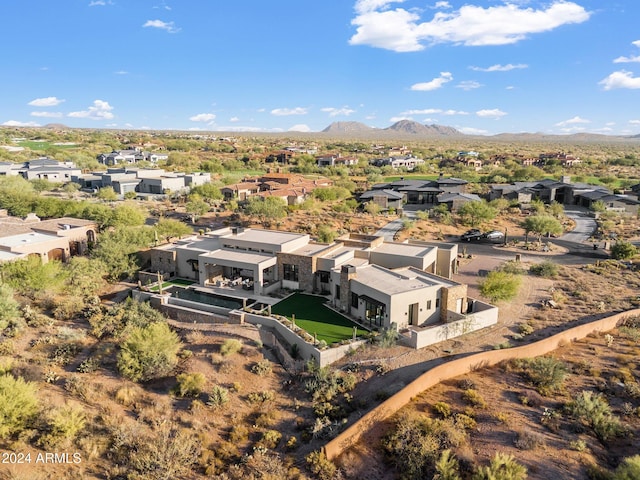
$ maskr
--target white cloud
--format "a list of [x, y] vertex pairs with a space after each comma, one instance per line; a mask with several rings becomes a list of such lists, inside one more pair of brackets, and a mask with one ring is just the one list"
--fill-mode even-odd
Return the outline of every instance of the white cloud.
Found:
[[340, 108], [336, 108], [332, 107], [321, 108], [321, 112], [328, 112], [330, 117], [341, 116], [348, 116], [355, 112], [355, 110], [351, 109], [350, 108], [345, 106], [345, 107]]
[[195, 122], [211, 122], [216, 119], [216, 115], [211, 113], [202, 113], [189, 117], [189, 120]]
[[494, 118], [498, 119], [508, 114], [498, 109], [484, 109], [476, 112], [476, 115], [480, 117], [487, 118]]
[[[629, 57], [621, 56], [615, 59], [614, 59], [613, 63], [640, 63], [640, 56], [631, 56]], [[640, 48], [640, 40], [638, 40], [631, 43], [635, 46]]]
[[449, 13], [438, 11], [430, 21], [422, 22], [418, 13], [401, 8], [390, 9], [390, 4], [399, 2], [380, 0], [359, 0], [355, 5], [356, 16], [350, 23], [356, 27], [356, 32], [348, 42], [352, 45], [367, 45], [399, 52], [419, 51], [430, 45], [440, 43], [450, 43], [471, 46], [512, 44], [525, 39], [528, 35], [552, 30], [563, 25], [587, 21], [591, 14], [581, 6], [573, 2], [562, 0], [555, 0], [544, 9], [525, 8], [512, 3], [484, 8], [479, 6], [465, 5], [458, 10]]
[[59, 118], [63, 117], [63, 113], [61, 112], [36, 111], [30, 113], [30, 115], [35, 117], [54, 118]]
[[449, 116], [456, 115], [468, 115], [468, 112], [463, 111], [459, 111], [451, 109], [445, 110], [440, 109], [436, 109], [430, 108], [432, 109], [418, 109], [401, 112], [401, 115], [409, 116], [412, 115], [429, 115], [440, 114]]
[[640, 125], [640, 119], [636, 120], [631, 120], [630, 119], [629, 124], [636, 125]]
[[439, 9], [447, 9], [451, 8], [451, 6], [448, 1], [438, 1], [434, 6], [434, 8]]
[[127, 71], [122, 70], [114, 72], [114, 74], [119, 75], [127, 75], [130, 73]]
[[624, 71], [617, 71], [612, 73], [607, 77], [598, 83], [603, 86], [604, 90], [609, 90], [622, 88], [627, 89], [640, 89], [640, 77], [634, 77], [633, 72]]
[[64, 102], [65, 100], [54, 97], [45, 97], [43, 98], [37, 98], [29, 102], [28, 105], [32, 106], [43, 107], [47, 107], [56, 106]]
[[562, 127], [568, 126], [569, 125], [580, 124], [584, 124], [591, 123], [590, 120], [584, 119], [578, 116], [576, 116], [572, 118], [555, 124], [555, 126]]
[[288, 131], [293, 132], [311, 132], [311, 128], [307, 125], [305, 124], [296, 124], [289, 128]]
[[404, 120], [412, 121], [413, 119], [412, 117], [408, 116], [394, 116], [389, 119], [390, 122], [395, 123]]
[[101, 100], [95, 100], [92, 106], [88, 107], [88, 109], [83, 111], [78, 111], [69, 113], [67, 117], [80, 118], [86, 118], [94, 120], [109, 120], [115, 118], [112, 112], [113, 108], [108, 102]]
[[307, 108], [299, 107], [289, 109], [291, 108], [279, 108], [271, 110], [270, 114], [277, 116], [303, 115], [305, 115], [309, 112]]
[[110, 0], [94, 0], [90, 2], [88, 6], [90, 7], [99, 6], [114, 5], [114, 3]]
[[176, 33], [180, 31], [180, 28], [175, 27], [174, 22], [165, 22], [161, 20], [149, 20], [142, 26], [146, 28], [148, 27], [161, 29], [166, 31], [169, 33]]
[[41, 125], [35, 122], [22, 122], [13, 120], [9, 120], [1, 124], [4, 126], [19, 127], [37, 127], [41, 126]]
[[586, 131], [586, 127], [574, 126], [573, 127], [561, 128], [560, 131], [567, 134], [583, 132]]
[[481, 88], [483, 85], [476, 81], [461, 81], [457, 86], [456, 84], [456, 88], [460, 88], [466, 91]]
[[418, 83], [411, 86], [411, 91], [430, 91], [442, 88], [443, 85], [453, 80], [453, 75], [449, 72], [441, 72], [440, 77], [435, 78], [428, 82]]
[[485, 68], [474, 66], [469, 67], [471, 70], [483, 72], [503, 72], [510, 71], [516, 69], [524, 69], [528, 68], [528, 64], [508, 64], [504, 65], [496, 64]]
[[240, 120], [239, 117], [231, 117], [229, 121], [231, 122], [235, 122], [234, 123], [239, 121]]
[[471, 127], [456, 127], [458, 128], [456, 129], [465, 134], [472, 135], [486, 135], [489, 133], [487, 130], [479, 129]]

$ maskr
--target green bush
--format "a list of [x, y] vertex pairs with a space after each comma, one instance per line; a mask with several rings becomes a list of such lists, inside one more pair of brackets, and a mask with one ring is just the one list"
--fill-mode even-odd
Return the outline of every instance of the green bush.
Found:
[[521, 280], [519, 276], [503, 271], [491, 271], [484, 280], [480, 282], [480, 291], [482, 295], [488, 298], [493, 302], [513, 299], [517, 295]]
[[596, 435], [601, 441], [605, 442], [610, 439], [621, 434], [623, 430], [618, 418], [612, 414], [610, 406], [605, 397], [601, 394], [590, 391], [582, 391], [575, 399], [567, 403], [565, 407], [568, 413], [577, 420], [591, 428]]
[[527, 477], [527, 468], [517, 462], [513, 456], [499, 452], [497, 452], [491, 461], [489, 466], [479, 467], [473, 475], [473, 480], [525, 480]]
[[264, 432], [260, 441], [260, 444], [266, 448], [271, 449], [275, 449], [279, 444], [282, 437], [281, 433], [275, 430], [269, 430]]
[[619, 241], [611, 247], [611, 255], [614, 259], [621, 260], [625, 260], [633, 258], [638, 252], [637, 247], [629, 242], [623, 241]]
[[118, 355], [118, 369], [124, 377], [134, 381], [145, 381], [169, 375], [178, 363], [178, 354], [182, 346], [177, 334], [170, 329], [166, 322], [156, 322], [144, 327], [139, 327], [132, 329], [131, 333], [123, 345]]
[[441, 452], [441, 454], [435, 465], [436, 473], [432, 480], [460, 480], [461, 478], [459, 473], [459, 462], [451, 452], [451, 450], [447, 449]]
[[439, 414], [444, 418], [450, 417], [452, 412], [450, 406], [448, 403], [441, 401], [434, 403], [433, 407], [433, 411]]
[[243, 346], [241, 342], [236, 339], [227, 339], [223, 344], [220, 349], [221, 355], [226, 356], [241, 352]]
[[321, 480], [331, 480], [335, 476], [337, 468], [332, 462], [328, 460], [324, 454], [320, 451], [314, 451], [306, 456], [305, 459], [310, 470]]
[[215, 385], [210, 392], [208, 400], [206, 404], [215, 409], [220, 409], [228, 403], [229, 399], [228, 389], [218, 385]]
[[529, 268], [529, 272], [534, 275], [546, 278], [553, 278], [557, 276], [559, 272], [558, 266], [550, 261], [545, 261], [538, 264], [533, 265]]
[[37, 416], [39, 409], [38, 400], [36, 394], [36, 384], [32, 382], [26, 382], [20, 377], [16, 378], [10, 375], [6, 374], [0, 377], [0, 439], [6, 439], [13, 435], [20, 433]]
[[41, 444], [45, 447], [53, 447], [59, 445], [67, 445], [75, 439], [83, 429], [86, 423], [86, 417], [81, 408], [76, 406], [67, 405], [53, 411], [49, 418], [49, 432], [41, 438]]
[[469, 404], [481, 408], [486, 408], [486, 402], [477, 390], [473, 389], [468, 389], [463, 392], [462, 398]]
[[201, 373], [185, 373], [179, 374], [176, 378], [178, 383], [175, 389], [176, 394], [181, 397], [197, 397], [202, 391], [206, 381], [205, 376]]
[[247, 395], [247, 399], [250, 404], [257, 405], [261, 405], [272, 401], [276, 398], [275, 392], [268, 390], [266, 391], [256, 392], [252, 392]]
[[522, 359], [513, 361], [512, 366], [526, 377], [537, 389], [541, 394], [546, 395], [560, 391], [568, 374], [568, 368], [565, 363], [552, 357], [537, 357], [532, 359]]
[[635, 455], [630, 457], [625, 458], [622, 462], [616, 469], [613, 474], [612, 480], [635, 480], [640, 479], [640, 455]]

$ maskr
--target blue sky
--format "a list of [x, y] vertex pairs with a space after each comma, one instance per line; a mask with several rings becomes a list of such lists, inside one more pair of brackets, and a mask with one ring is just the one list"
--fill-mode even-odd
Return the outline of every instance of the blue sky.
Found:
[[510, 0], [423, 1], [353, 0], [312, 1], [308, 0], [1, 0], [0, 5], [0, 40], [4, 46], [0, 74], [0, 124], [22, 126], [62, 123], [72, 127], [233, 131], [320, 131], [334, 121], [357, 121], [382, 129], [401, 119], [452, 126], [465, 133], [489, 135], [505, 132], [539, 132], [561, 134], [584, 132], [624, 135], [640, 133], [640, 6], [639, 0]]

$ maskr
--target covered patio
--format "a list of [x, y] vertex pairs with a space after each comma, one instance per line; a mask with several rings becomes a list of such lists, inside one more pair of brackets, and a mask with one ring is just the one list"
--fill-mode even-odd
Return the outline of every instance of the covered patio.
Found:
[[202, 286], [216, 287], [221, 288], [230, 287], [245, 290], [257, 295], [265, 295], [281, 286], [277, 278], [277, 257], [271, 255], [258, 252], [222, 249], [218, 249], [211, 252], [199, 255], [200, 282]]

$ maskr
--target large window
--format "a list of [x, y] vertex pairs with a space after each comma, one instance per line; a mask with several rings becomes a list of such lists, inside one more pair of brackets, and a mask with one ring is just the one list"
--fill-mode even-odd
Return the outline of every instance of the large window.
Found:
[[383, 326], [384, 324], [385, 306], [375, 301], [367, 300], [366, 303], [366, 308], [365, 317], [369, 322], [370, 326]]
[[356, 293], [352, 293], [351, 296], [351, 307], [356, 308], [357, 310], [358, 306], [359, 302], [358, 303], [359, 297]]
[[299, 266], [297, 265], [287, 264], [283, 264], [283, 270], [284, 274], [283, 276], [284, 280], [293, 281], [299, 281]]

